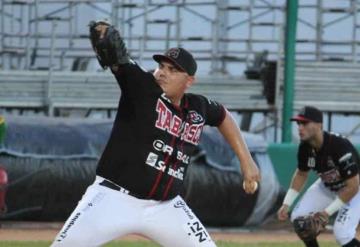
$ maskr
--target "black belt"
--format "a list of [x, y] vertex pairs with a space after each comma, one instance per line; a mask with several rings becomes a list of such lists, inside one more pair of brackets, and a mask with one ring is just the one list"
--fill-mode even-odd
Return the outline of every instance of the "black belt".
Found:
[[137, 195], [116, 184], [108, 180], [104, 179], [101, 183], [98, 184], [108, 188], [127, 194], [131, 196], [137, 197], [138, 198], [142, 198]]

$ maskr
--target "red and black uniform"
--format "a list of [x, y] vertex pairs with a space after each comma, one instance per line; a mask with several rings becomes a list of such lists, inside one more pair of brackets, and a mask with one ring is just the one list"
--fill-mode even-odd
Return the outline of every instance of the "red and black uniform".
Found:
[[153, 74], [146, 72], [136, 64], [130, 63], [123, 66], [115, 75], [122, 93], [118, 106], [118, 110], [110, 138], [100, 159], [97, 169], [97, 174], [129, 190], [131, 194], [139, 198], [159, 200], [167, 200], [175, 197], [180, 190], [190, 161], [190, 157], [199, 142], [202, 130], [204, 125], [219, 126], [225, 117], [226, 113], [225, 108], [219, 103], [209, 100], [203, 96], [192, 94], [185, 94], [181, 101], [181, 106], [173, 105], [156, 82]]
[[311, 169], [315, 170], [323, 182], [326, 187], [333, 191], [337, 191], [345, 186], [345, 180], [359, 174], [359, 170], [360, 160], [358, 152], [348, 139], [336, 134], [330, 133], [323, 131], [323, 143], [321, 148], [318, 152], [308, 144], [303, 142], [299, 145], [298, 156], [298, 169], [302, 171], [308, 171]]

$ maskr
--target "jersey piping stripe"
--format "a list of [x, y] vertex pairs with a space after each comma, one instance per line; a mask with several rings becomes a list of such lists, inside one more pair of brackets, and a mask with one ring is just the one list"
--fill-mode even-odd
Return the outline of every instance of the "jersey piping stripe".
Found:
[[[165, 200], [168, 195], [170, 189], [174, 179], [174, 177], [172, 177], [170, 178], [165, 190], [163, 195], [162, 200]], [[180, 162], [178, 161], [172, 166], [175, 170], [177, 168], [177, 164]]]
[[[161, 179], [163, 175], [163, 172], [161, 171], [159, 171], [155, 182], [151, 190], [148, 195], [148, 198], [151, 198], [154, 194], [159, 185]], [[170, 146], [173, 147], [175, 146], [176, 140], [177, 137], [173, 136]], [[171, 156], [169, 155], [167, 155], [166, 159], [165, 157], [164, 165], [166, 166], [169, 161], [169, 160]], [[188, 102], [187, 98], [185, 98], [184, 107], [186, 110], [188, 107]], [[173, 105], [173, 106], [181, 112], [181, 109], [182, 108], [175, 105]], [[183, 114], [181, 113], [181, 119], [183, 118]]]
[[[160, 171], [159, 170], [157, 177], [153, 186], [151, 190], [148, 195], [148, 198], [151, 198], [154, 194], [159, 185], [160, 181], [161, 178], [164, 172]], [[171, 156], [169, 155], [167, 155], [165, 159], [164, 163], [165, 167], [168, 163]], [[176, 137], [174, 136], [172, 139], [171, 144], [170, 144], [173, 148], [174, 146], [176, 141]]]
[[[171, 177], [167, 185], [162, 199], [165, 200], [168, 195], [170, 189], [174, 179], [174, 177]], [[174, 171], [176, 169], [178, 164], [181, 161], [177, 160], [173, 166]], [[182, 141], [181, 146], [181, 151], [183, 151], [183, 147], [184, 141]]]
[[[173, 182], [173, 179], [175, 178], [171, 177], [167, 185], [162, 199], [165, 200], [167, 196]], [[183, 140], [180, 145], [181, 145], [180, 148], [182, 152], [183, 150], [184, 140]], [[175, 161], [175, 164], [173, 164], [174, 169], [178, 168], [177, 167], [177, 165], [179, 161], [178, 159], [176, 163]], [[181, 112], [181, 118], [183, 118], [183, 114]], [[187, 103], [186, 101], [185, 103]]]

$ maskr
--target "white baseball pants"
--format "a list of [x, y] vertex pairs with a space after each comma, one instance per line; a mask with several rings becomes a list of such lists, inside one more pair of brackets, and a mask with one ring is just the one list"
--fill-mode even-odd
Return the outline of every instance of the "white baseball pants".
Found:
[[[356, 235], [356, 228], [359, 223], [360, 219], [360, 190], [353, 198], [340, 209], [334, 223], [334, 227], [333, 230], [336, 240], [340, 245], [344, 245], [351, 241]], [[324, 186], [324, 185], [319, 178], [314, 184], [310, 186], [301, 199], [295, 207], [291, 215], [291, 221], [300, 216], [304, 216], [324, 210], [335, 198], [337, 194]]]
[[97, 176], [95, 182], [88, 187], [81, 200], [56, 237], [51, 247], [85, 247], [100, 246], [117, 238], [129, 234], [139, 234], [149, 238], [163, 246], [176, 247], [216, 247], [209, 234], [199, 220], [180, 196], [168, 201], [142, 200], [118, 191], [99, 185], [104, 179]]

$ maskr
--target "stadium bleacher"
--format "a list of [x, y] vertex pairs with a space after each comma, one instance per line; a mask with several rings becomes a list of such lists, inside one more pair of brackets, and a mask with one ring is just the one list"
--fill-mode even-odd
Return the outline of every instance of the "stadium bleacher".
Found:
[[[0, 71], [0, 107], [8, 109], [23, 109], [42, 110], [50, 108], [55, 109], [96, 109], [109, 110], [116, 109], [120, 93], [119, 89], [116, 82], [111, 73], [91, 72], [52, 72], [50, 77], [48, 71]], [[224, 104], [228, 109], [241, 112], [246, 111], [266, 112], [272, 109], [272, 106], [268, 105], [266, 99], [263, 95], [263, 86], [261, 80], [249, 80], [243, 77], [212, 77], [199, 77], [189, 92], [196, 93], [200, 93], [208, 97]]]
[[360, 113], [360, 103], [359, 99], [360, 91], [360, 64], [341, 62], [304, 62], [300, 63], [297, 63], [295, 82], [295, 97], [294, 106], [296, 110], [306, 105], [315, 105], [325, 112], [346, 113]]
[[[298, 110], [306, 105], [313, 105], [325, 112], [332, 113], [341, 113], [356, 114], [360, 113], [360, 103], [359, 99], [360, 91], [360, 65], [358, 64], [346, 62], [308, 62], [302, 61], [296, 63], [295, 73], [294, 96], [294, 109]], [[279, 88], [282, 88], [283, 82], [283, 73], [279, 72]], [[279, 98], [278, 104], [281, 105], [282, 95], [282, 90], [280, 90], [279, 95], [276, 96]]]

